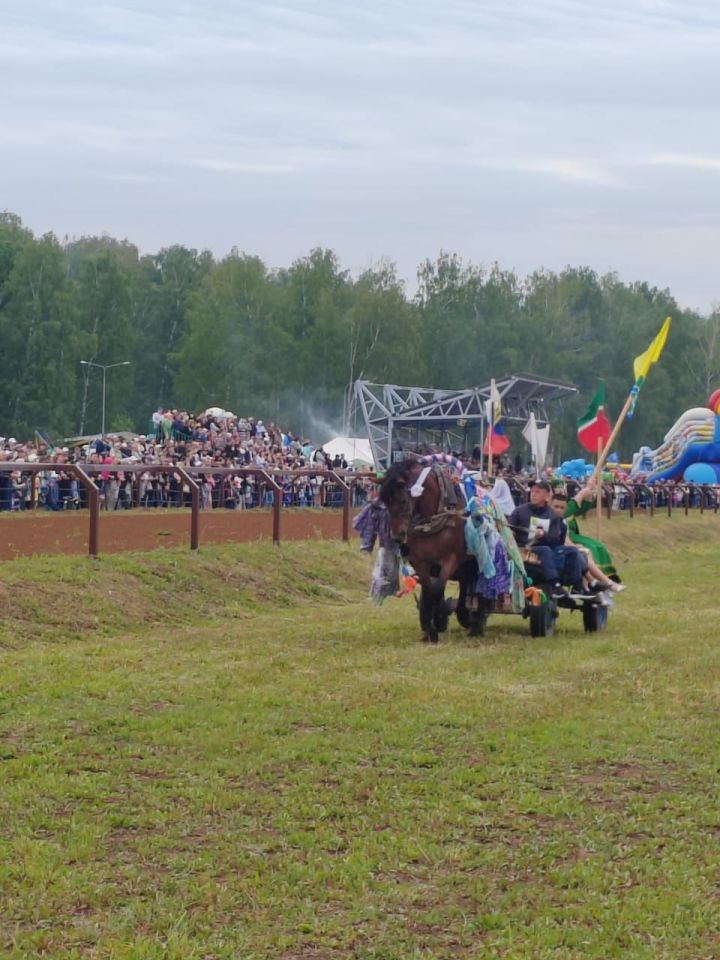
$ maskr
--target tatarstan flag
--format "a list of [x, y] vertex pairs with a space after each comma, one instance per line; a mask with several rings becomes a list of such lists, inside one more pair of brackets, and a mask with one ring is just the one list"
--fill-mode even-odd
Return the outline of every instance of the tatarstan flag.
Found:
[[582, 446], [587, 450], [593, 453], [597, 453], [598, 445], [598, 439], [602, 440], [603, 446], [611, 435], [611, 427], [604, 409], [605, 401], [605, 383], [601, 381], [586, 413], [578, 421], [578, 438]]

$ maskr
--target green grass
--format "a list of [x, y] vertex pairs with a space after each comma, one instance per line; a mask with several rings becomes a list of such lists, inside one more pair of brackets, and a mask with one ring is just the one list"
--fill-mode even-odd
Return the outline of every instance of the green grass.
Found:
[[5, 563], [0, 599], [7, 614], [0, 633], [0, 957], [209, 960], [213, 958], [351, 958], [381, 960], [432, 958], [716, 958], [720, 955], [719, 810], [720, 662], [715, 578], [720, 520], [613, 520], [607, 534], [630, 582], [604, 634], [584, 635], [580, 616], [563, 614], [555, 637], [532, 641], [521, 618], [492, 618], [484, 639], [469, 639], [455, 624], [437, 647], [422, 645], [411, 598], [374, 608], [364, 597], [369, 562], [348, 546], [326, 543], [209, 548], [196, 557], [178, 549], [100, 559], [56, 558]]

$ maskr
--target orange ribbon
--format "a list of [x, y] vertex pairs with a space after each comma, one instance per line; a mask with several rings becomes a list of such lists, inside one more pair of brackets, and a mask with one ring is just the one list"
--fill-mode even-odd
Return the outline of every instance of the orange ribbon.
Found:
[[530, 586], [525, 589], [524, 594], [526, 598], [532, 606], [540, 606], [547, 601], [546, 596], [543, 591], [536, 587]]

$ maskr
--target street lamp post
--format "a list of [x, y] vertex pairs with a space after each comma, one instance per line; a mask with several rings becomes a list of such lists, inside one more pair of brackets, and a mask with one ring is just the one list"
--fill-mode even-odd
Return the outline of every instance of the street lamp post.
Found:
[[106, 401], [106, 371], [111, 368], [130, 365], [132, 361], [126, 361], [108, 365], [104, 365], [89, 361], [81, 360], [79, 364], [91, 367], [96, 367], [103, 370], [102, 402], [102, 431], [101, 435], [105, 437], [105, 423]]

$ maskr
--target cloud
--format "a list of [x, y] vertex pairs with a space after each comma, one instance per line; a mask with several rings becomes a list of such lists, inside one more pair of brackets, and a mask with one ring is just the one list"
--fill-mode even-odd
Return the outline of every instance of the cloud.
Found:
[[159, 182], [157, 178], [142, 174], [124, 173], [118, 172], [116, 173], [106, 173], [101, 175], [101, 179], [116, 183], [137, 184], [153, 184]]
[[506, 169], [516, 170], [522, 173], [535, 173], [542, 174], [568, 181], [589, 185], [602, 186], [620, 186], [619, 181], [608, 168], [587, 160], [560, 157], [552, 158], [545, 158], [540, 157], [521, 160], [509, 159], [505, 165]]
[[207, 171], [234, 174], [268, 174], [272, 175], [292, 173], [294, 169], [293, 165], [285, 164], [259, 163], [245, 163], [229, 160], [206, 158], [200, 158], [183, 161], [188, 166]]
[[647, 162], [652, 166], [663, 167], [671, 167], [690, 170], [699, 170], [720, 173], [720, 153], [715, 156], [707, 156], [684, 154], [660, 154], [650, 157]]
[[[146, 249], [178, 242], [209, 246], [220, 255], [236, 243], [278, 265], [319, 243], [334, 246], [351, 267], [383, 254], [398, 260], [405, 277], [412, 278], [415, 263], [443, 246], [478, 260], [505, 258], [510, 265], [539, 266], [575, 259], [632, 273], [640, 266], [652, 270], [651, 282], [707, 290], [695, 266], [703, 259], [692, 238], [702, 210], [704, 251], [720, 217], [720, 201], [700, 182], [720, 169], [720, 132], [715, 124], [720, 6], [700, 0], [514, 0], [448, 0], [440, 8], [435, 0], [283, 0], [119, 0], [110, 3], [93, 0], [7, 0], [0, 39], [0, 79], [13, 94], [0, 102], [3, 148], [0, 158], [1, 205], [18, 212], [34, 229], [81, 234], [96, 231], [127, 235]], [[683, 233], [683, 249], [658, 249], [649, 263], [634, 256], [632, 243], [663, 226]]]

